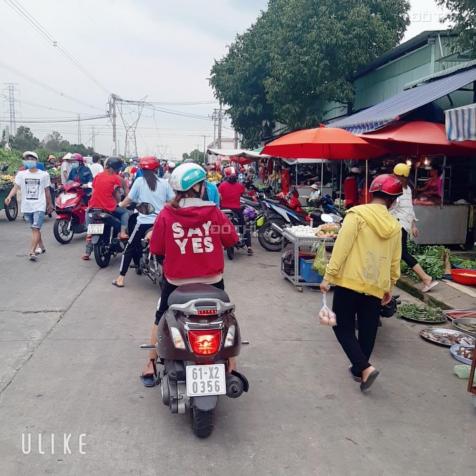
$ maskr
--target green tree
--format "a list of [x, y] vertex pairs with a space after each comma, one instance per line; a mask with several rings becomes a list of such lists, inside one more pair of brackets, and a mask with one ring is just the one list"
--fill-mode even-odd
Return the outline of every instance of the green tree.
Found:
[[205, 161], [205, 157], [203, 152], [197, 149], [195, 149], [189, 153], [183, 153], [182, 156], [183, 160], [192, 160], [197, 163], [201, 165], [204, 165]]
[[227, 55], [213, 64], [210, 82], [215, 92], [216, 97], [223, 103], [229, 105], [227, 112], [231, 118], [235, 130], [242, 134], [242, 145], [251, 148], [258, 146], [262, 138], [263, 128], [274, 126], [273, 108], [267, 99], [264, 82], [269, 74], [270, 59], [268, 45], [271, 37], [266, 14], [262, 13], [255, 24], [242, 35], [238, 35], [235, 41], [229, 48]]
[[458, 46], [463, 51], [469, 50], [474, 56], [476, 53], [476, 0], [437, 0], [437, 3], [441, 6], [445, 6], [449, 12], [446, 18], [448, 20], [452, 23], [455, 31], [458, 35]]
[[19, 126], [14, 136], [10, 136], [10, 140], [9, 141], [12, 148], [19, 151], [34, 150], [39, 146], [40, 140], [34, 136], [30, 128], [23, 126]]
[[47, 136], [44, 141], [44, 148], [52, 152], [60, 152], [64, 151], [69, 148], [70, 144], [68, 141], [66, 141], [58, 131], [52, 131], [52, 133]]
[[352, 76], [361, 67], [399, 43], [409, 22], [408, 16], [409, 4], [407, 0], [269, 0], [268, 8], [248, 31], [238, 37], [230, 47], [226, 56], [214, 64], [211, 73], [211, 83], [217, 97], [226, 104], [234, 126], [244, 136], [244, 146], [256, 146], [265, 129], [279, 122], [294, 128], [312, 126], [321, 121], [325, 104], [330, 101], [349, 102], [353, 99]]

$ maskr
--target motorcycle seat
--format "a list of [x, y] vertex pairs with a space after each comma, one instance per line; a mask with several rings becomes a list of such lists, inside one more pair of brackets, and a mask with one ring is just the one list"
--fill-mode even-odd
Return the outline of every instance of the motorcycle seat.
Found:
[[168, 300], [169, 306], [175, 304], [185, 304], [192, 300], [199, 299], [205, 299], [207, 298], [220, 300], [224, 302], [230, 302], [230, 299], [228, 295], [225, 291], [208, 284], [187, 284], [177, 288], [176, 290], [172, 292]]

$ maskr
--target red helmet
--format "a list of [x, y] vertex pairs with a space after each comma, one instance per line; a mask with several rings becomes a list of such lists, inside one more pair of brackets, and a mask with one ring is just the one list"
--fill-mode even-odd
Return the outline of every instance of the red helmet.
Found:
[[139, 162], [139, 168], [146, 170], [150, 170], [153, 171], [157, 170], [160, 166], [160, 163], [155, 156], [146, 156], [146, 157], [142, 157]]
[[236, 171], [235, 167], [231, 166], [224, 168], [224, 173], [225, 177], [229, 177], [236, 176]]
[[84, 159], [82, 155], [78, 153], [73, 153], [70, 159], [70, 161], [76, 161], [80, 163], [84, 163]]
[[400, 196], [403, 192], [402, 185], [400, 181], [397, 177], [392, 174], [383, 174], [376, 177], [372, 182], [370, 186], [369, 192], [371, 193], [380, 192], [390, 196]]

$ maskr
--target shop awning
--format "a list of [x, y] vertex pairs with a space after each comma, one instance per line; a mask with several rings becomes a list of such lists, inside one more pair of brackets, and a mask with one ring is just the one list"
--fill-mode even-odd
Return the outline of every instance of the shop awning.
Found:
[[335, 121], [328, 124], [332, 127], [344, 128], [354, 133], [364, 133], [380, 129], [390, 123], [401, 119], [401, 116], [420, 107], [432, 102], [451, 93], [476, 80], [476, 67], [472, 67], [464, 71], [441, 78], [401, 92], [390, 98], [376, 105], [352, 115]]
[[445, 111], [445, 115], [446, 133], [449, 140], [456, 141], [465, 141], [467, 140], [476, 141], [476, 103]]

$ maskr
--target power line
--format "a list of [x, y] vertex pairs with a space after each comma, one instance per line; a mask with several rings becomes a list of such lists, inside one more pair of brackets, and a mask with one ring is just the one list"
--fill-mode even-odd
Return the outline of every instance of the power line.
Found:
[[89, 104], [81, 100], [60, 91], [26, 74], [11, 66], [7, 65], [0, 60], [0, 68], [6, 69], [27, 80], [49, 91], [62, 97], [78, 103], [93, 109], [99, 110], [103, 111], [103, 109], [97, 107]]
[[107, 94], [109, 93], [108, 89], [99, 82], [73, 55], [62, 46], [59, 43], [39, 22], [36, 18], [23, 7], [18, 0], [6, 0], [4, 1], [36, 29], [40, 34], [50, 45], [54, 47], [70, 61], [87, 77], [93, 82], [102, 90]]
[[[23, 119], [19, 122], [31, 124], [35, 123], [42, 124], [65, 123], [77, 123], [79, 122], [95, 120], [109, 118], [109, 115], [102, 115], [100, 116], [96, 116], [80, 118], [81, 117], [62, 119], [40, 119], [42, 118]], [[5, 118], [0, 118], [0, 121], [5, 121], [10, 120]]]

